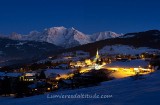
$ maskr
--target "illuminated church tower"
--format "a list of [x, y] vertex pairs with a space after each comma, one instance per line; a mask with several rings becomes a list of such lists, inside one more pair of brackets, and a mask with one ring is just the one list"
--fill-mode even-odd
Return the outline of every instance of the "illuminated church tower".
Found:
[[101, 60], [99, 55], [98, 48], [96, 54], [94, 61], [95, 63], [95, 70], [99, 70], [100, 68], [100, 62]]
[[98, 50], [98, 48], [96, 54], [96, 59], [99, 59], [100, 58]]
[[99, 53], [97, 48], [97, 50], [96, 55], [93, 62], [97, 62], [100, 58]]

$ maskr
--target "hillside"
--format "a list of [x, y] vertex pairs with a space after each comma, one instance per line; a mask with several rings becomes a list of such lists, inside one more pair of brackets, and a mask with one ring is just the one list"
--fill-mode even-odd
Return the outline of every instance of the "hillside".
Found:
[[[63, 91], [59, 91], [42, 95], [17, 99], [13, 98], [1, 97], [0, 100], [0, 104], [5, 105], [14, 105], [18, 104], [25, 105], [33, 104], [34, 102], [34, 105], [73, 105], [119, 105], [159, 105], [160, 103], [159, 96], [160, 98], [160, 81], [159, 74], [160, 76], [160, 71], [156, 71], [156, 72], [144, 76], [138, 79], [135, 79], [130, 77], [122, 79], [113, 80], [106, 82], [101, 83], [101, 85], [99, 86], [92, 87], [79, 89]], [[63, 98], [62, 99], [63, 95], [68, 95], [64, 97], [69, 97], [69, 95], [75, 95], [79, 96], [79, 98]], [[81, 95], [88, 95], [88, 97], [95, 96], [97, 97], [95, 98], [80, 98], [80, 94]], [[100, 97], [105, 96], [105, 98], [98, 98], [98, 94]]]
[[127, 45], [135, 47], [148, 47], [156, 49], [160, 49], [160, 31], [158, 30], [151, 30], [143, 32], [131, 33], [125, 34], [124, 36], [116, 38], [108, 39], [103, 40], [92, 43], [87, 44], [85, 45], [79, 46], [72, 48], [66, 50], [68, 51], [81, 50], [86, 51], [91, 53], [91, 55], [95, 55], [95, 53], [97, 49], [101, 49], [107, 45], [116, 45], [118, 44], [123, 45]]
[[54, 54], [55, 54], [61, 49], [63, 48], [59, 47], [58, 47], [52, 44], [45, 42], [28, 41], [23, 41], [13, 40], [5, 38], [0, 38], [0, 66], [12, 64], [14, 63], [15, 64], [19, 62], [21, 62], [21, 63], [29, 60], [30, 61], [37, 59], [42, 58], [47, 56], [47, 53], [52, 52]]

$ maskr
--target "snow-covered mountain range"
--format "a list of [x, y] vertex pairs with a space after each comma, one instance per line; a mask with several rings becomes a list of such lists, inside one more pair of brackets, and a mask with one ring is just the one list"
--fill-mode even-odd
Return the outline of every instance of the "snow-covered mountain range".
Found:
[[96, 33], [92, 35], [87, 35], [77, 30], [72, 27], [73, 28], [66, 28], [62, 26], [60, 27], [53, 27], [46, 29], [45, 29], [41, 32], [36, 31], [32, 31], [27, 35], [23, 35], [15, 33], [12, 33], [9, 37], [10, 39], [19, 40], [29, 40], [45, 42], [51, 43], [56, 45], [59, 46], [67, 48], [76, 46], [81, 45], [98, 41], [110, 38], [115, 38], [121, 36], [122, 36], [122, 34], [118, 34], [114, 32], [108, 31]]

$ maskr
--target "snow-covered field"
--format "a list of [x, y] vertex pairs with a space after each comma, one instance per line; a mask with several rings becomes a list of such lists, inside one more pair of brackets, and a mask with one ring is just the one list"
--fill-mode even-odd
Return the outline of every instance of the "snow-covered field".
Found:
[[[159, 100], [160, 94], [160, 71], [159, 71], [154, 72], [154, 73], [143, 76], [141, 79], [135, 80], [131, 77], [104, 82], [99, 86], [92, 87], [79, 89], [71, 90], [59, 91], [50, 93], [43, 95], [29, 97], [23, 98], [2, 97], [0, 97], [0, 105], [159, 105], [160, 103], [160, 98]], [[90, 96], [93, 95], [97, 97], [91, 98], [86, 98], [82, 97], [78, 99], [78, 95], [82, 94]], [[76, 98], [68, 98], [70, 96], [62, 96], [65, 95], [72, 95], [77, 96]], [[100, 98], [101, 96], [105, 96], [105, 98]], [[54, 95], [59, 95], [61, 96], [56, 96], [56, 99]], [[66, 97], [66, 98], [62, 98], [62, 97]]]
[[111, 46], [106, 46], [102, 48], [99, 52], [101, 53], [99, 54], [131, 54], [132, 55], [144, 53], [145, 52], [152, 53], [156, 52], [154, 53], [159, 52], [160, 52], [160, 50], [156, 49], [153, 49], [145, 47], [140, 47], [136, 48], [132, 46], [124, 45], [113, 45]]

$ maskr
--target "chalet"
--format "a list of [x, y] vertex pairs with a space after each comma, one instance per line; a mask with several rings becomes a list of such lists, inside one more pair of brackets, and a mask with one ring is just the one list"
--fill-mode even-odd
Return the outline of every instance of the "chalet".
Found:
[[86, 65], [84, 61], [77, 61], [75, 67], [85, 67]]
[[69, 65], [71, 68], [75, 68], [76, 62], [70, 62]]
[[61, 69], [47, 69], [44, 71], [46, 78], [50, 78], [51, 80], [51, 78], [56, 79], [63, 78], [67, 78], [69, 73], [73, 71], [70, 69], [65, 70]]
[[67, 64], [61, 64], [57, 66], [56, 65], [55, 69], [68, 69], [69, 67], [69, 65]]
[[36, 79], [36, 73], [34, 72], [27, 72], [23, 74], [24, 75], [20, 77], [22, 81], [35, 81]]
[[92, 65], [92, 61], [89, 59], [85, 59], [85, 64], [89, 66], [90, 65]]
[[85, 61], [76, 61], [74, 62], [70, 62], [70, 64], [69, 64], [71, 68], [83, 67], [87, 66], [86, 65]]

